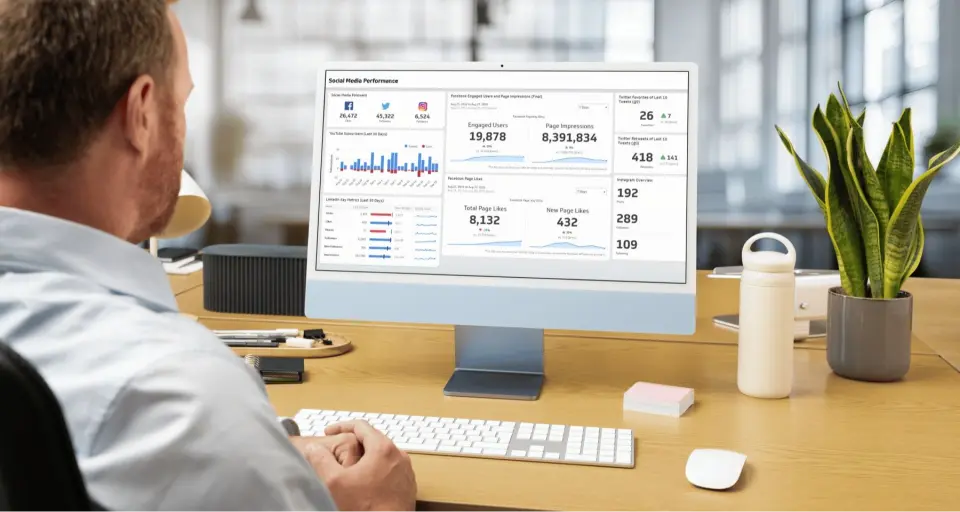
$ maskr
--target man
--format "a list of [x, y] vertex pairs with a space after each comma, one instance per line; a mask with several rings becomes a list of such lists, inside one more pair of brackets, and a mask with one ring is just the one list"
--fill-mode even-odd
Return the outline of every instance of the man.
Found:
[[365, 422], [333, 426], [324, 438], [287, 438], [267, 400], [261, 380], [208, 331], [180, 315], [161, 265], [131, 242], [140, 242], [165, 227], [177, 199], [185, 133], [184, 105], [192, 88], [184, 34], [164, 0], [0, 0], [0, 337], [39, 369], [61, 403], [92, 500], [109, 509], [357, 509], [413, 509], [416, 485], [409, 458]]

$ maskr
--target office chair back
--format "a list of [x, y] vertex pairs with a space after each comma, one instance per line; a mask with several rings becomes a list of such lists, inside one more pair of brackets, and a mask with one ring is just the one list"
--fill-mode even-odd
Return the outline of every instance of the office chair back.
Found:
[[0, 510], [103, 510], [97, 504], [92, 503], [87, 493], [59, 402], [37, 370], [5, 343], [0, 340], [0, 394], [3, 398], [3, 418], [0, 422]]

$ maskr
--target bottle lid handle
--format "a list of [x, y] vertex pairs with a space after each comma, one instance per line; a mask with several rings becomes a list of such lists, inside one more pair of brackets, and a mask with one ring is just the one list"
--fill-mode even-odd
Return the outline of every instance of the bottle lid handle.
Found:
[[754, 243], [762, 239], [772, 239], [778, 241], [786, 248], [786, 252], [785, 256], [792, 266], [796, 260], [796, 253], [794, 245], [785, 237], [777, 233], [767, 232], [763, 232], [754, 235], [747, 240], [744, 245], [742, 251], [742, 259], [745, 265], [747, 261], [751, 259], [751, 255], [756, 251], [751, 250]]

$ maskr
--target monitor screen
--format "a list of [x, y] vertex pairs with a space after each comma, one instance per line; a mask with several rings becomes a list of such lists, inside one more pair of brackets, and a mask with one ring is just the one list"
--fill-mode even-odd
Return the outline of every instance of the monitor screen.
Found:
[[690, 279], [688, 238], [690, 82], [688, 71], [612, 71], [369, 69], [323, 70], [320, 80], [314, 175], [319, 177], [319, 197], [315, 206], [315, 269], [326, 272], [512, 278], [520, 280], [684, 284]]

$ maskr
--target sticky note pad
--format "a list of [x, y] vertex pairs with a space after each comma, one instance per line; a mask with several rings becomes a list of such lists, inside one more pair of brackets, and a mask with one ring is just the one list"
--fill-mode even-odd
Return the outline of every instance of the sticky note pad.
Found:
[[625, 392], [623, 406], [624, 410], [677, 417], [681, 416], [694, 402], [694, 389], [643, 382], [638, 382]]

